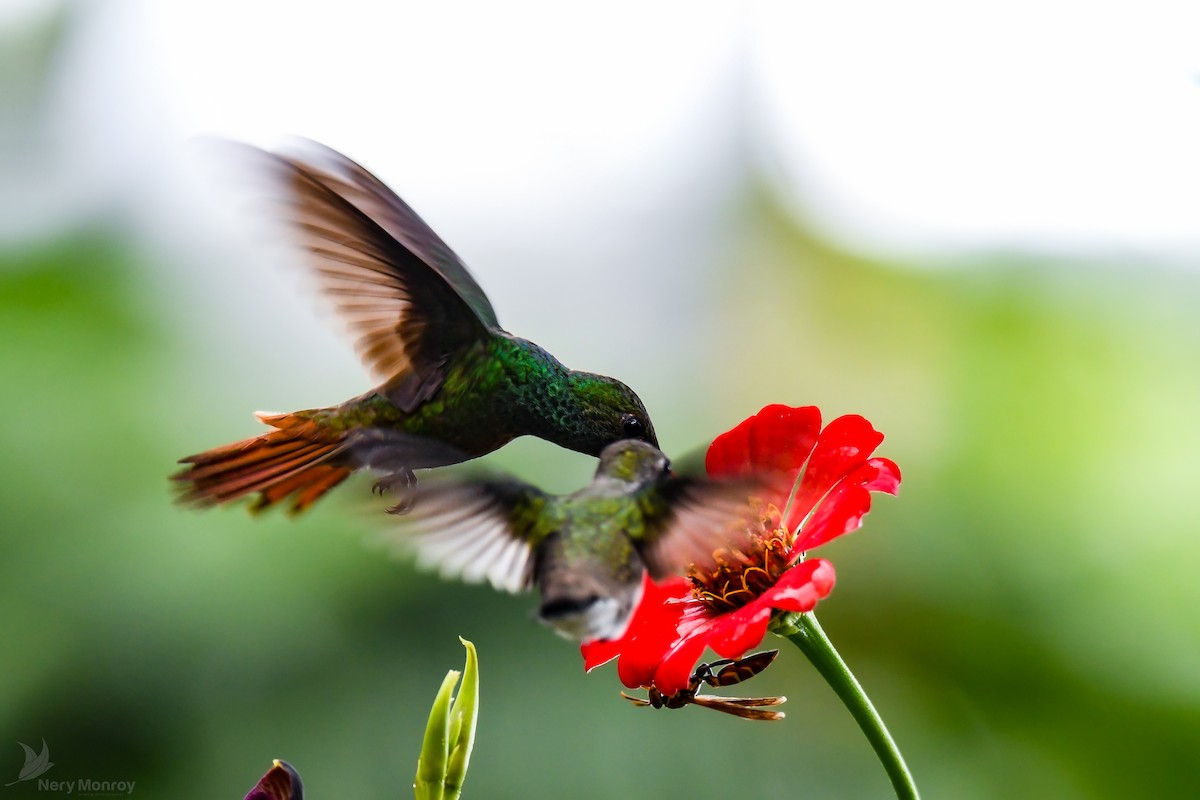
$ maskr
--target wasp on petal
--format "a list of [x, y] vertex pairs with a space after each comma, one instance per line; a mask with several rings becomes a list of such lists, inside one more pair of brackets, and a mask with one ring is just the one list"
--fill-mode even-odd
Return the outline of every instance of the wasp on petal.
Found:
[[786, 701], [786, 697], [729, 698], [698, 695], [702, 683], [713, 687], [734, 685], [749, 679], [763, 671], [777, 656], [778, 650], [758, 652], [741, 659], [724, 659], [698, 665], [688, 682], [687, 687], [668, 696], [651, 686], [645, 699], [631, 696], [622, 691], [621, 696], [639, 706], [676, 709], [692, 704], [740, 717], [746, 719], [772, 721], [783, 720], [785, 712], [768, 710], [764, 707], [779, 705]]

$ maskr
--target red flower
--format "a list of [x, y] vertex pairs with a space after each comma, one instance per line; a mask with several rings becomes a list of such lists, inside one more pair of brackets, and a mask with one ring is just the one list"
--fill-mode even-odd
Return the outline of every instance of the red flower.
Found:
[[[713, 476], [772, 473], [780, 475], [775, 497], [757, 499], [761, 528], [752, 532], [749, 552], [721, 552], [714, 571], [692, 570], [687, 578], [674, 578], [657, 585], [646, 576], [642, 598], [621, 638], [584, 642], [582, 649], [587, 671], [618, 657], [618, 676], [626, 687], [653, 687], [668, 697], [684, 689], [706, 646], [723, 658], [738, 659], [762, 640], [774, 611], [807, 612], [831, 592], [836, 578], [832, 564], [822, 559], [804, 560], [804, 552], [859, 527], [870, 506], [872, 490], [896, 494], [900, 480], [899, 469], [889, 459], [869, 457], [884, 437], [857, 414], [838, 417], [822, 430], [818, 408], [771, 405], [712, 442], [706, 457], [706, 470]], [[799, 479], [789, 506], [786, 500]], [[779, 505], [788, 509], [784, 520]]]

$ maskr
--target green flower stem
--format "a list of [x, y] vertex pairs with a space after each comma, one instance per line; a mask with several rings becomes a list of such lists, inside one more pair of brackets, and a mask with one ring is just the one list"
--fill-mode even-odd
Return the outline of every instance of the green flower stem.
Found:
[[813, 614], [790, 613], [777, 618], [772, 625], [772, 631], [792, 641], [806, 656], [837, 694], [865, 734], [888, 774], [899, 800], [917, 800], [919, 794], [912, 776], [896, 744], [886, 726], [863, 689], [838, 653]]

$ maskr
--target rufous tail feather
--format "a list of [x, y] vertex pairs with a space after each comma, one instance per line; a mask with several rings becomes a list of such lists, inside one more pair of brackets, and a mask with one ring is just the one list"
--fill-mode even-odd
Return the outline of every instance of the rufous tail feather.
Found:
[[179, 501], [204, 506], [229, 502], [250, 494], [260, 493], [250, 509], [258, 512], [294, 495], [291, 511], [301, 512], [349, 476], [353, 470], [338, 458], [346, 449], [345, 432], [330, 430], [298, 414], [270, 414], [258, 412], [258, 419], [276, 429], [265, 434], [184, 458], [179, 461], [190, 466], [171, 476], [183, 486]]

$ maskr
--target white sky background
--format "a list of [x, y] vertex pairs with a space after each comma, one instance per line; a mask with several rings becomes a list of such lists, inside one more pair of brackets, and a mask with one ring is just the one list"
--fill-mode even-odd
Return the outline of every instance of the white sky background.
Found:
[[304, 3], [141, 3], [138, 8], [181, 128], [269, 138], [281, 132], [301, 132], [368, 156], [383, 169], [401, 148], [420, 156], [402, 159], [406, 174], [423, 165], [432, 173], [415, 179], [445, 186], [448, 162], [459, 163], [471, 189], [531, 212], [605, 188], [612, 173], [628, 173], [695, 148], [685, 125], [715, 100], [729, 102], [734, 82], [744, 79], [750, 98], [747, 118], [717, 123], [748, 127], [788, 191], [847, 240], [862, 247], [925, 251], [1000, 246], [1187, 251], [1200, 243], [1200, 4], [1192, 2], [1047, 2], [965, 3], [928, 1], [759, 3], [745, 13], [734, 3], [470, 4]]
[[[455, 216], [472, 218], [547, 217], [597, 203], [655, 204], [655, 180], [704, 186], [704, 178], [690, 175], [718, 142], [749, 132], [750, 142], [784, 191], [852, 247], [919, 253], [1001, 248], [1140, 252], [1162, 258], [1188, 258], [1200, 251], [1200, 4], [1193, 2], [946, 2], [644, 3], [437, 3], [118, 0], [81, 6], [90, 18], [63, 76], [58, 111], [71, 130], [74, 174], [106, 176], [191, 133], [216, 133], [266, 144], [293, 132], [324, 141], [353, 155], [413, 196], [455, 197]], [[49, 3], [11, 0], [9, 21]]]
[[786, 167], [794, 190], [852, 241], [920, 250], [998, 246], [1093, 251], [1111, 248], [1196, 256], [1200, 242], [1200, 2], [1036, 2], [970, 3], [918, 0], [907, 2], [809, 2], [764, 6], [756, 17], [754, 57], [768, 144]]

